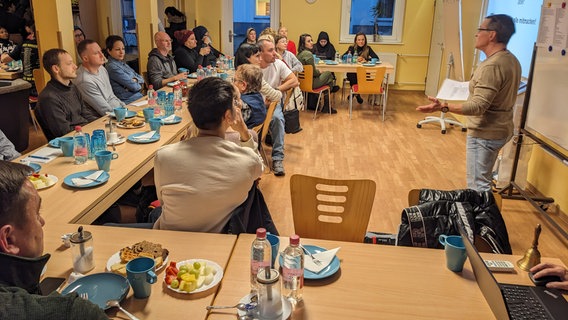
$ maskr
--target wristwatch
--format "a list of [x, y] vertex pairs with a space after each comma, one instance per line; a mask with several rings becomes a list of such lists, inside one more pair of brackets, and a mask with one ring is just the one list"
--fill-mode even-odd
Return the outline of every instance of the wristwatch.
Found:
[[449, 112], [449, 109], [447, 101], [446, 104], [445, 102], [441, 108], [441, 112], [443, 113], [445, 113]]

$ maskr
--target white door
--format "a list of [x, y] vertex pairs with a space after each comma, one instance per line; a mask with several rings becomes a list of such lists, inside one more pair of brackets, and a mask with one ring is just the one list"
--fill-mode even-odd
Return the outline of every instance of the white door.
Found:
[[443, 14], [443, 1], [435, 1], [435, 10], [430, 49], [426, 83], [425, 94], [429, 96], [436, 96], [440, 80], [441, 67], [444, 45]]
[[[244, 1], [242, 0], [223, 0], [222, 9], [221, 33], [222, 51], [227, 55], [234, 56], [234, 46], [235, 29], [233, 19], [234, 2], [241, 7], [245, 7], [254, 10], [254, 5], [252, 8], [249, 6], [242, 6], [239, 1]], [[270, 25], [273, 29], [277, 30], [279, 26], [280, 8], [280, 0], [269, 0], [270, 10]], [[249, 16], [255, 16], [254, 11]], [[255, 4], [258, 0], [254, 0]], [[257, 31], [260, 33], [261, 29]]]

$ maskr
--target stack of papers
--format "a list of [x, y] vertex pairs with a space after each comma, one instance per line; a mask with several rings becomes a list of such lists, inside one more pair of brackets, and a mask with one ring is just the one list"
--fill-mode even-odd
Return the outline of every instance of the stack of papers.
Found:
[[40, 163], [48, 163], [50, 162], [57, 157], [63, 154], [61, 149], [59, 148], [44, 147], [27, 156], [27, 157], [21, 160]]

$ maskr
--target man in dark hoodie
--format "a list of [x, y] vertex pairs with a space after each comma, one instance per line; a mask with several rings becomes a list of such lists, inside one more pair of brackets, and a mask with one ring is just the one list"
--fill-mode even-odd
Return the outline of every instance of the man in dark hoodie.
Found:
[[147, 68], [147, 72], [149, 84], [152, 84], [155, 90], [160, 89], [168, 83], [183, 79], [187, 77], [186, 72], [178, 73], [176, 64], [173, 57], [170, 53], [172, 46], [172, 41], [168, 34], [164, 32], [157, 32], [154, 36], [154, 40], [157, 48], [152, 49], [149, 54]]

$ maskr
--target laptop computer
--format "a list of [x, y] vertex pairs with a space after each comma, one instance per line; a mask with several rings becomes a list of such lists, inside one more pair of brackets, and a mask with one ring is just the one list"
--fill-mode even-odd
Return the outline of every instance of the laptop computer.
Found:
[[477, 282], [483, 294], [493, 313], [497, 319], [567, 319], [568, 315], [568, 303], [558, 290], [539, 287], [498, 283], [491, 272], [487, 267], [476, 249], [468, 237], [463, 227], [460, 226], [459, 229]]

